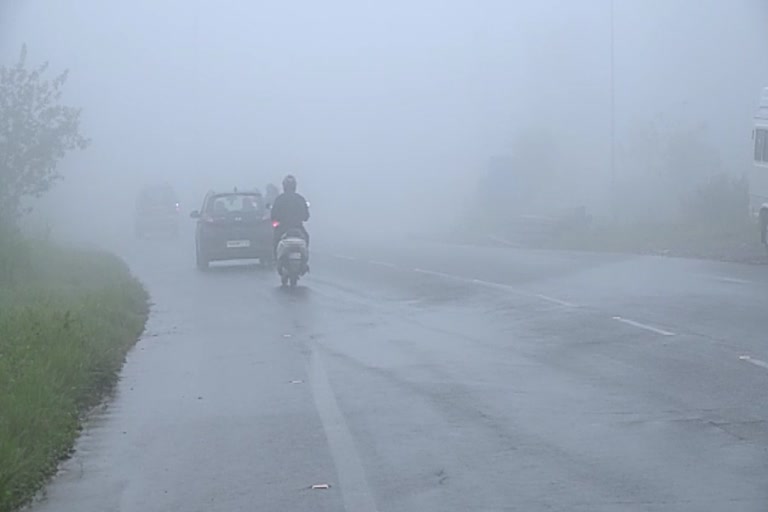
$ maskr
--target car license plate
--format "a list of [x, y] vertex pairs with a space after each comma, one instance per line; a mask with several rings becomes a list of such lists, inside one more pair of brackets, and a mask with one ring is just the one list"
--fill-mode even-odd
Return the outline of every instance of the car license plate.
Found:
[[298, 260], [302, 259], [302, 257], [301, 253], [290, 253], [288, 257], [293, 260]]
[[250, 241], [248, 240], [235, 240], [233, 241], [227, 241], [227, 248], [245, 248], [250, 247]]

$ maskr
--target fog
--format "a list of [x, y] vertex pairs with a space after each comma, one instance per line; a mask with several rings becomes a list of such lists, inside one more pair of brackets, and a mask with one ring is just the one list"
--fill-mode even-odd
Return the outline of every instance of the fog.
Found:
[[[37, 208], [60, 229], [114, 230], [115, 222], [129, 222], [136, 190], [145, 182], [166, 180], [180, 192], [186, 210], [196, 208], [208, 188], [262, 187], [290, 172], [299, 178], [299, 189], [312, 203], [311, 229], [447, 229], [474, 207], [477, 185], [494, 157], [520, 154], [533, 135], [553, 167], [527, 207], [543, 211], [561, 206], [585, 205], [597, 216], [609, 214], [619, 195], [643, 189], [645, 199], [664, 196], [663, 185], [646, 176], [634, 145], [639, 127], [652, 125], [664, 133], [701, 129], [725, 173], [746, 173], [751, 163], [751, 120], [761, 87], [768, 84], [768, 3], [764, 0], [631, 0], [614, 2], [614, 53], [616, 177], [611, 172], [611, 10], [609, 1], [521, 0], [386, 2], [338, 1], [312, 2], [162, 1], [106, 2], [99, 0], [5, 0], [0, 11], [0, 60], [14, 63], [23, 42], [29, 46], [29, 63], [50, 62], [53, 71], [70, 69], [66, 101], [84, 108], [82, 129], [93, 141], [86, 151], [69, 155], [60, 167], [65, 179]], [[538, 172], [537, 155], [516, 162]]]
[[[0, 512], [35, 496], [26, 512], [304, 510], [447, 512], [473, 510], [587, 510], [766, 511], [768, 323], [768, 167], [768, 119], [753, 118], [768, 78], [768, 0], [0, 0], [0, 418]], [[49, 192], [46, 172], [61, 149], [86, 145], [73, 131], [74, 109], [46, 108], [50, 90], [32, 71], [48, 61], [47, 80], [68, 69], [62, 104], [82, 107], [80, 130], [91, 144], [66, 154], [57, 166], [62, 178]], [[294, 195], [270, 211], [252, 193], [205, 199], [207, 192], [279, 185], [289, 172], [311, 205], [307, 239], [297, 239], [307, 211]], [[28, 73], [5, 71], [25, 53]], [[19, 191], [45, 194], [19, 202]]]

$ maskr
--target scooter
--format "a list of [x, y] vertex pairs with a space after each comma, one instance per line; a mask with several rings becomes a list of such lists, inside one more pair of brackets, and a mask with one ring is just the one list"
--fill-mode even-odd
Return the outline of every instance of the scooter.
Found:
[[[293, 288], [297, 285], [299, 278], [307, 273], [309, 269], [308, 264], [308, 246], [301, 230], [295, 229], [290, 229], [283, 235], [278, 243], [276, 252], [277, 262], [277, 271], [281, 278], [281, 283], [284, 287], [289, 285]], [[272, 226], [276, 228], [280, 225], [275, 222]]]

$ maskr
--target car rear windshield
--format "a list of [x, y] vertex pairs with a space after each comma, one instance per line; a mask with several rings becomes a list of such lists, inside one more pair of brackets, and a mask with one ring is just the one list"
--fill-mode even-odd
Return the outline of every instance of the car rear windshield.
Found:
[[214, 196], [209, 200], [206, 210], [207, 213], [215, 215], [225, 215], [233, 213], [257, 213], [265, 211], [262, 197], [258, 194], [252, 193], [231, 193], [229, 194], [222, 194]]

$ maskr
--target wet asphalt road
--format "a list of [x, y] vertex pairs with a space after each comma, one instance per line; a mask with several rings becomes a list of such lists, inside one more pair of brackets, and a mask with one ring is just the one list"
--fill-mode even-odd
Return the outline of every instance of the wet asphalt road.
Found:
[[[768, 511], [768, 268], [659, 258], [397, 243], [315, 244], [311, 274], [296, 291], [280, 290], [276, 274], [251, 267], [228, 267], [197, 273], [188, 244], [151, 241], [121, 251], [153, 295], [154, 307], [146, 334], [129, 356], [115, 399], [93, 418], [71, 459], [33, 511], [124, 512], [183, 511], [601, 511]], [[330, 489], [310, 489], [314, 484], [329, 484]]]

